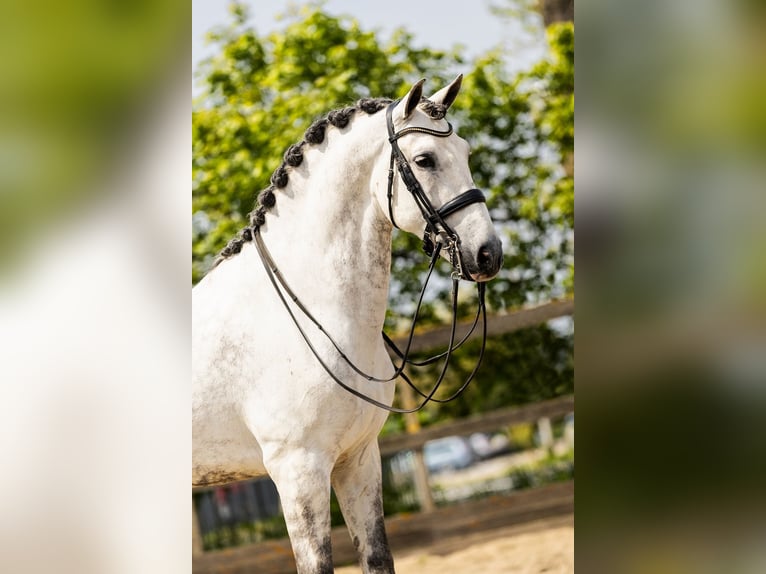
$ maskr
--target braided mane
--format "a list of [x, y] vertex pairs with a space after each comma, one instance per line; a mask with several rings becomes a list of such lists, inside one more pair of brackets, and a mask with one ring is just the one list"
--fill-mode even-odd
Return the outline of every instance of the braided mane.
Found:
[[[317, 145], [323, 142], [328, 125], [341, 129], [346, 127], [354, 114], [359, 110], [369, 115], [376, 113], [390, 104], [393, 100], [386, 98], [364, 98], [357, 101], [356, 105], [332, 110], [326, 116], [315, 121], [305, 132], [303, 140], [287, 149], [283, 157], [283, 161], [270, 177], [270, 185], [259, 193], [253, 210], [249, 215], [249, 224], [230, 240], [217, 256], [212, 266], [213, 269], [223, 261], [240, 252], [245, 243], [252, 241], [254, 231], [260, 228], [265, 222], [266, 215], [276, 204], [276, 190], [287, 186], [289, 178], [288, 167], [298, 167], [303, 161], [303, 147], [307, 145]], [[446, 114], [446, 107], [422, 97], [418, 107], [433, 119], [443, 119]]]

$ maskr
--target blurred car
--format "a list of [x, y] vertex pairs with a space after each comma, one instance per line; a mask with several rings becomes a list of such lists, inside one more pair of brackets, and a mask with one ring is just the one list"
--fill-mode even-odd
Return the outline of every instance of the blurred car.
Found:
[[468, 440], [473, 451], [480, 459], [486, 459], [510, 452], [510, 442], [505, 434], [499, 433], [493, 434], [478, 432], [471, 435]]
[[423, 449], [424, 461], [429, 472], [434, 474], [448, 470], [453, 470], [465, 468], [469, 466], [475, 462], [476, 457], [467, 440], [461, 437], [447, 437], [426, 442]]

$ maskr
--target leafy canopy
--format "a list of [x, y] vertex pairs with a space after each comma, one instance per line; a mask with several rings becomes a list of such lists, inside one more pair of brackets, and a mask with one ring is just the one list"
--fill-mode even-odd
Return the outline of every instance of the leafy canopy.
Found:
[[[460, 46], [448, 51], [416, 47], [413, 35], [401, 28], [384, 40], [377, 33], [363, 30], [354, 18], [330, 16], [314, 3], [292, 11], [286, 18], [284, 29], [261, 37], [249, 24], [245, 6], [232, 4], [232, 23], [208, 34], [217, 51], [200, 69], [200, 92], [193, 105], [193, 283], [200, 279], [224, 244], [245, 226], [257, 193], [266, 186], [288, 147], [297, 142], [314, 119], [366, 96], [400, 97], [417, 80], [426, 76], [432, 89], [446, 84], [459, 70], [466, 73], [460, 96], [450, 111], [450, 120], [472, 147], [471, 166], [476, 184], [487, 192], [490, 211], [504, 237], [505, 269], [488, 286], [488, 302], [497, 311], [573, 293], [574, 161], [574, 31], [572, 23], [557, 23], [548, 28], [549, 56], [519, 75], [509, 72], [511, 54], [498, 47], [466, 65]], [[571, 337], [562, 338], [544, 326], [525, 334], [510, 335], [492, 345], [492, 359], [482, 367], [482, 384], [489, 398], [480, 402], [482, 409], [571, 391]], [[389, 327], [396, 328], [423, 279], [428, 260], [421, 252], [419, 238], [396, 232], [393, 246], [392, 291], [405, 294], [399, 302], [395, 296], [388, 318]], [[449, 281], [433, 289], [422, 314], [424, 321], [443, 321]], [[523, 368], [514, 370], [515, 391], [503, 388], [511, 375], [506, 365], [519, 365], [523, 356]], [[462, 306], [467, 310], [474, 307], [470, 299]], [[452, 376], [446, 387], [459, 384]]]
[[363, 31], [356, 20], [346, 17], [332, 17], [312, 6], [307, 6], [292, 14], [284, 31], [261, 37], [248, 25], [245, 7], [236, 4], [231, 7], [234, 20], [232, 26], [210, 33], [210, 40], [221, 48], [202, 68], [202, 92], [193, 107], [193, 210], [196, 218], [193, 248], [193, 282], [199, 280], [215, 255], [245, 222], [258, 191], [266, 187], [285, 150], [298, 141], [312, 121], [332, 109], [347, 105], [362, 97], [400, 94], [413, 82], [427, 74], [435, 84], [445, 81], [447, 68], [460, 59], [459, 54], [412, 47], [412, 36], [402, 30], [396, 32], [387, 44], [381, 43], [375, 33]]

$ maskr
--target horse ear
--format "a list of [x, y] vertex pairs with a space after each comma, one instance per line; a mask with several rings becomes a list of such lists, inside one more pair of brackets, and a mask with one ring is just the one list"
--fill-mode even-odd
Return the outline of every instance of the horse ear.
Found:
[[453, 80], [451, 84], [440, 90], [428, 98], [430, 100], [437, 104], [442, 104], [447, 109], [453, 104], [460, 90], [463, 78], [462, 73]]
[[405, 103], [403, 118], [405, 119], [410, 116], [419, 103], [422, 97], [423, 85], [426, 81], [425, 77], [413, 85], [408, 94], [404, 99], [404, 105]]

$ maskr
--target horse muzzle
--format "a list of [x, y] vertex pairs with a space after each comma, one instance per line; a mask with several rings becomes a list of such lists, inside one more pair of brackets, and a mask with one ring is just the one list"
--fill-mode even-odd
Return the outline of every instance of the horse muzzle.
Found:
[[473, 280], [477, 282], [485, 282], [490, 280], [496, 276], [503, 264], [502, 244], [498, 237], [494, 237], [485, 243], [474, 253], [463, 253], [464, 271]]

